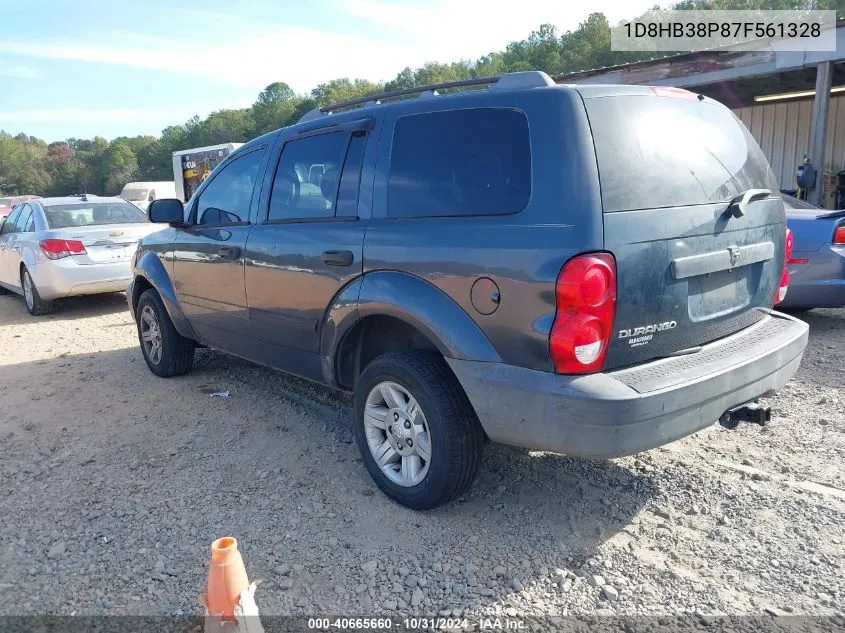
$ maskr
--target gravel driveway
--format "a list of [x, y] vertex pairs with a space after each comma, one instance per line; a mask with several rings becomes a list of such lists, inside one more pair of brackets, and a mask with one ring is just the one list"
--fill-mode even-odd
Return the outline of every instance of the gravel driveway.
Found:
[[[528, 616], [609, 614], [842, 614], [845, 604], [845, 310], [821, 310], [806, 314], [812, 337], [798, 377], [770, 402], [774, 420], [766, 429], [744, 424], [733, 433], [716, 426], [669, 446], [632, 457], [608, 461], [574, 459], [489, 445], [477, 483], [460, 502], [428, 513], [416, 513], [388, 501], [377, 490], [361, 464], [346, 413], [346, 397], [220, 353], [200, 349], [193, 372], [182, 379], [154, 378], [143, 362], [123, 295], [71, 300], [55, 315], [36, 319], [27, 315], [20, 299], [3, 295], [0, 299], [0, 517], [0, 614], [193, 614], [205, 580], [208, 546], [215, 537], [232, 534], [238, 539], [251, 579], [263, 579], [256, 596], [263, 614], [496, 614]], [[208, 395], [222, 389], [230, 391], [228, 400]]]

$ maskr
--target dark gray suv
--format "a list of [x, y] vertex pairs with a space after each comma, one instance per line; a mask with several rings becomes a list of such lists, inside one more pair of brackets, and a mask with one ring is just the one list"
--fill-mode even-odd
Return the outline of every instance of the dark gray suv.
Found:
[[149, 209], [150, 219], [170, 226], [144, 239], [137, 250], [129, 299], [146, 363], [163, 378], [188, 372], [197, 343], [355, 393], [354, 424], [364, 463], [379, 487], [392, 498], [414, 509], [431, 508], [461, 495], [476, 475], [485, 440], [579, 456], [620, 456], [660, 446], [720, 421], [728, 427], [743, 419], [765, 422], [769, 411], [753, 401], [783, 386], [797, 370], [807, 341], [807, 325], [771, 309], [786, 291], [785, 255], [790, 247], [783, 207], [771, 169], [754, 139], [728, 109], [704, 96], [671, 88], [557, 85], [544, 73], [528, 72], [386, 94], [315, 110], [294, 125], [249, 141], [221, 163], [187, 203], [157, 199]]

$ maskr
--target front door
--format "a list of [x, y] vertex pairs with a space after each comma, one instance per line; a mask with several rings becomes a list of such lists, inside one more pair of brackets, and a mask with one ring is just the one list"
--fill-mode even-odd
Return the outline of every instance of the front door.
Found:
[[266, 212], [251, 233], [247, 242], [246, 277], [247, 302], [254, 335], [265, 343], [265, 363], [316, 380], [323, 379], [319, 356], [321, 331], [326, 313], [336, 295], [343, 287], [362, 274], [363, 245], [365, 224], [359, 217], [359, 185], [368, 135], [365, 123], [360, 125], [296, 137], [283, 145], [274, 176]]
[[19, 204], [10, 214], [0, 229], [0, 283], [18, 287], [21, 285], [19, 265], [20, 259], [19, 253], [16, 249], [16, 226], [24, 215], [31, 216], [30, 206], [26, 204]]
[[265, 148], [261, 147], [232, 159], [202, 187], [188, 212], [188, 227], [178, 232], [174, 250], [174, 276], [177, 294], [185, 315], [202, 343], [250, 358], [254, 356], [249, 334], [249, 325], [244, 284], [244, 254], [247, 237], [252, 227], [250, 213], [265, 154]]

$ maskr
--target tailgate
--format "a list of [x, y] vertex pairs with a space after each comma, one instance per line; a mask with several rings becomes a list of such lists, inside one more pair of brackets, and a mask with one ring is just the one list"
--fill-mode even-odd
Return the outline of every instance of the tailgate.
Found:
[[[783, 267], [785, 216], [776, 181], [758, 145], [737, 118], [721, 104], [683, 91], [665, 97], [643, 88], [642, 93], [584, 99], [595, 142], [602, 191], [605, 249], [615, 254], [617, 269], [617, 301], [614, 331], [605, 366], [608, 370], [684, 351], [732, 334], [765, 316], [759, 308], [771, 308]], [[749, 203], [741, 215], [727, 210], [732, 200], [751, 188], [771, 190]]]

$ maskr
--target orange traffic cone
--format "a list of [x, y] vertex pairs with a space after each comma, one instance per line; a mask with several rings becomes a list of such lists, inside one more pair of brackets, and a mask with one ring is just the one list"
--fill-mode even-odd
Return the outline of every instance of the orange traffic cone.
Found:
[[205, 602], [209, 614], [220, 615], [223, 620], [234, 621], [234, 611], [240, 600], [241, 593], [250, 586], [242, 558], [237, 546], [237, 540], [232, 537], [223, 537], [214, 541], [211, 546], [211, 556]]

